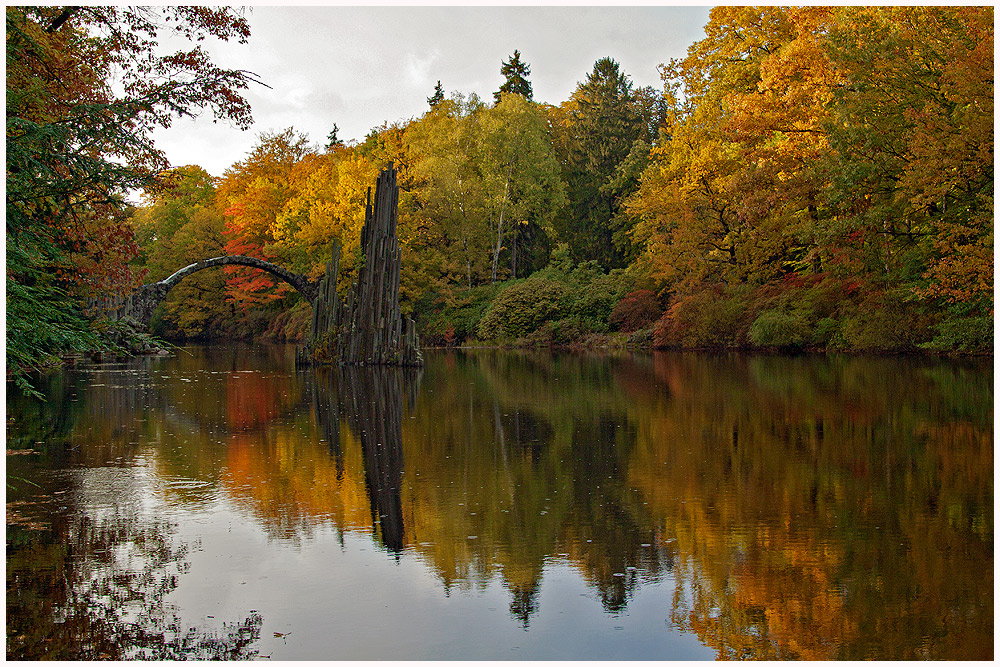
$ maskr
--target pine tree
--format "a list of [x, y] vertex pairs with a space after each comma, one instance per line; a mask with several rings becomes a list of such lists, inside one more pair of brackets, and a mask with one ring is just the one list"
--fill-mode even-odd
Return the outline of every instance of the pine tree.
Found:
[[509, 60], [502, 63], [500, 72], [506, 79], [498, 91], [494, 93], [495, 100], [498, 104], [502, 93], [515, 93], [521, 95], [527, 100], [532, 100], [532, 86], [526, 77], [530, 74], [530, 65], [521, 61], [519, 51], [515, 50]]
[[328, 135], [328, 141], [325, 147], [328, 151], [338, 146], [343, 146], [344, 142], [337, 136], [339, 129], [338, 125], [335, 122], [332, 129]]
[[562, 130], [564, 177], [568, 185], [570, 206], [565, 209], [557, 224], [557, 232], [568, 243], [576, 261], [597, 260], [603, 268], [623, 268], [628, 262], [626, 249], [618, 247], [625, 238], [621, 235], [617, 245], [614, 238], [621, 199], [635, 187], [634, 177], [627, 183], [617, 183], [618, 168], [628, 157], [636, 141], [643, 138], [646, 123], [637, 109], [631, 80], [612, 58], [602, 58], [596, 62], [586, 81], [579, 84], [570, 101], [565, 104], [568, 122]]
[[434, 94], [426, 100], [430, 106], [432, 110], [440, 103], [444, 100], [444, 92], [440, 80], [438, 80], [434, 90]]

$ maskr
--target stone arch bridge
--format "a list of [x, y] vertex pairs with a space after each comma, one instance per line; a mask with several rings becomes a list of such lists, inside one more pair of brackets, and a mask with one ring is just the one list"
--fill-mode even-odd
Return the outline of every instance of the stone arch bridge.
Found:
[[311, 281], [306, 276], [294, 273], [282, 267], [253, 257], [241, 255], [229, 255], [204, 260], [182, 268], [161, 281], [141, 286], [125, 298], [109, 299], [91, 305], [113, 319], [130, 319], [143, 328], [148, 328], [154, 309], [181, 280], [194, 273], [209, 268], [230, 265], [241, 265], [260, 269], [289, 284], [305, 297], [310, 304], [314, 305], [317, 297], [320, 281]]

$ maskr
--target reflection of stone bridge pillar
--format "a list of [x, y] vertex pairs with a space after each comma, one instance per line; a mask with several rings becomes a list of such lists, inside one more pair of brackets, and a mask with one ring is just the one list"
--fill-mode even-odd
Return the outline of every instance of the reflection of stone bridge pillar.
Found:
[[411, 407], [415, 401], [421, 373], [418, 369], [382, 366], [373, 367], [349, 366], [317, 371], [317, 417], [336, 457], [340, 458], [339, 423], [342, 418], [361, 443], [365, 468], [365, 480], [369, 498], [373, 524], [379, 528], [383, 544], [391, 551], [399, 553], [405, 545], [401, 492], [403, 461], [401, 429], [404, 391]]

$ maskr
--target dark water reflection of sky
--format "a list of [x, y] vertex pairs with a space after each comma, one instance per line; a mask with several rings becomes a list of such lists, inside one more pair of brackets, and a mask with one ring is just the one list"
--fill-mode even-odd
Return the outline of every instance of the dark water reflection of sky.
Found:
[[45, 380], [46, 404], [8, 397], [8, 658], [267, 657], [274, 659], [703, 659], [717, 658], [883, 659], [992, 658], [992, 367], [989, 363], [841, 357], [754, 357], [687, 354], [619, 355], [427, 351], [425, 370], [294, 370], [290, 347], [190, 347], [169, 358], [82, 367]]

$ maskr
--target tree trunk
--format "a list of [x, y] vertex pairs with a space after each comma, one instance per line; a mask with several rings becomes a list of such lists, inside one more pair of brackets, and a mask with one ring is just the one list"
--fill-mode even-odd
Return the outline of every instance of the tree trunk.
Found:
[[500, 213], [497, 228], [497, 233], [496, 244], [493, 255], [492, 268], [491, 283], [496, 284], [499, 258], [502, 247], [503, 229], [503, 220], [505, 211], [505, 207], [508, 196], [511, 177], [509, 169], [505, 186], [504, 198], [501, 203]]

